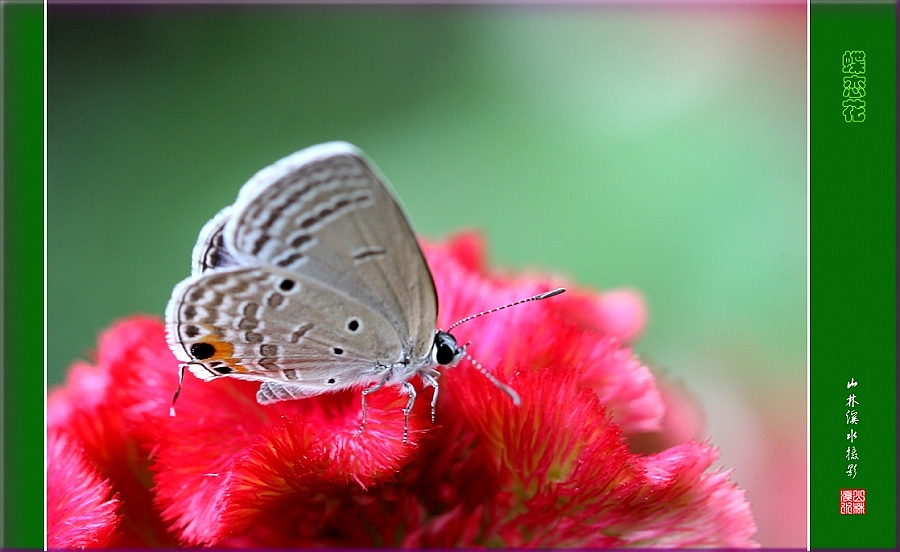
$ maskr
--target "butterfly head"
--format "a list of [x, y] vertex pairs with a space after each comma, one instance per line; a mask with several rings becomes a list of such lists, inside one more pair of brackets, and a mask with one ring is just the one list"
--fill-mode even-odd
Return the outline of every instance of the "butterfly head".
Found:
[[460, 347], [455, 337], [447, 332], [440, 330], [436, 332], [432, 349], [432, 359], [435, 364], [444, 366], [449, 365], [454, 365], [465, 355], [465, 347]]

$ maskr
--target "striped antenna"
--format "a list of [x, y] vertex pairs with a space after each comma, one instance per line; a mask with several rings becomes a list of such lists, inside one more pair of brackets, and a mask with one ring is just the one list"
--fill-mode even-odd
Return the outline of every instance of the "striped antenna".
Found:
[[481, 316], [501, 310], [527, 302], [546, 299], [565, 292], [565, 288], [558, 288], [551, 291], [546, 292], [510, 303], [505, 305], [487, 310], [467, 317], [454, 323], [446, 330], [448, 333], [454, 328], [466, 322]]

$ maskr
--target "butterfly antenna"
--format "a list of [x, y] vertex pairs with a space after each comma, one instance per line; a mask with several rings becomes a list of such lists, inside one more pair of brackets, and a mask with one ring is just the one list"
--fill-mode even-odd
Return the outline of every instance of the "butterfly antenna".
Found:
[[465, 357], [475, 366], [477, 370], [497, 387], [508, 395], [516, 407], [521, 406], [521, 400], [517, 392], [509, 386], [505, 384], [495, 377], [494, 375], [487, 371], [485, 367], [468, 353], [465, 353]]
[[174, 406], [177, 399], [182, 389], [182, 385], [185, 368], [187, 364], [181, 364], [179, 367], [179, 377], [178, 386], [174, 394], [170, 407], [169, 416], [173, 417], [176, 415]]
[[533, 301], [546, 299], [560, 294], [567, 290], [564, 288], [558, 288], [551, 291], [546, 292], [526, 298], [498, 307], [493, 308], [467, 317], [460, 320], [451, 325], [446, 331], [449, 332], [454, 328], [466, 322], [481, 316], [524, 303]]

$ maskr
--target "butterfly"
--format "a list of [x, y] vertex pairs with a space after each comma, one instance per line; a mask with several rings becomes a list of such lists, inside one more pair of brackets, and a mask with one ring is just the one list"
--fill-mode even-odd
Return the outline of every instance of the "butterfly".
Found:
[[[202, 381], [225, 377], [261, 382], [255, 398], [262, 405], [353, 388], [362, 388], [362, 432], [367, 420], [366, 396], [386, 386], [400, 386], [409, 397], [405, 409], [404, 438], [407, 442], [409, 416], [417, 395], [411, 379], [417, 375], [432, 389], [432, 422], [439, 389], [437, 367], [454, 365], [467, 353], [450, 332], [456, 325], [489, 312], [564, 292], [561, 288], [467, 317], [444, 331], [436, 330], [438, 299], [432, 276], [408, 219], [380, 172], [357, 147], [344, 142], [331, 142], [303, 149], [258, 172], [241, 189], [234, 204], [223, 209], [204, 226], [192, 253], [192, 275], [175, 286], [165, 312], [167, 343], [180, 362], [179, 381], [171, 410], [181, 390], [185, 367]], [[478, 370], [519, 405], [518, 394], [469, 357]]]

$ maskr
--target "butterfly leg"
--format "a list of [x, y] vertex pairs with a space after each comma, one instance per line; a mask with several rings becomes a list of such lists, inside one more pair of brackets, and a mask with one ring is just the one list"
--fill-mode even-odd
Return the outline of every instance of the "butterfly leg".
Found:
[[417, 394], [414, 386], [408, 381], [403, 383], [404, 390], [409, 394], [409, 399], [406, 407], [404, 410], [405, 419], [403, 439], [404, 446], [408, 441], [408, 433], [409, 417], [414, 405]]
[[427, 373], [422, 373], [422, 377], [426, 384], [433, 388], [434, 391], [431, 403], [431, 421], [433, 425], [435, 421], [435, 409], [437, 401], [439, 390], [439, 385], [435, 376]]
[[385, 381], [382, 381], [370, 387], [363, 390], [361, 394], [362, 412], [362, 419], [359, 430], [357, 435], [360, 435], [363, 431], [365, 427], [367, 420], [367, 404], [366, 397], [367, 395], [380, 389], [384, 386]]

